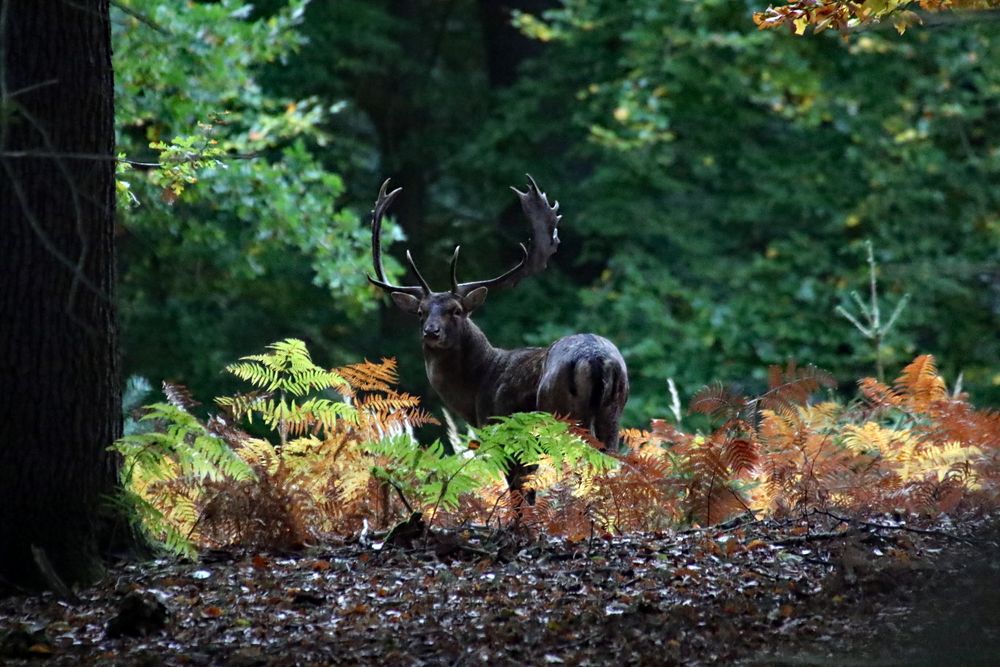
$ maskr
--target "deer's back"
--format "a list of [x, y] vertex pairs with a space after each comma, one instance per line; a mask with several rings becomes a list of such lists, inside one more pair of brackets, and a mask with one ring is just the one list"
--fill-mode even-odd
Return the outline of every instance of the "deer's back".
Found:
[[513, 350], [496, 350], [495, 362], [482, 379], [482, 388], [477, 405], [477, 420], [480, 426], [493, 417], [538, 410], [537, 399], [537, 390], [548, 348], [521, 348]]

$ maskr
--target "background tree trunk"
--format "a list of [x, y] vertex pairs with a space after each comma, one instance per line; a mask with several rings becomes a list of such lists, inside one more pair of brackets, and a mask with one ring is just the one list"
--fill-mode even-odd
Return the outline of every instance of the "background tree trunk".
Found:
[[544, 47], [543, 43], [524, 36], [511, 22], [513, 9], [537, 16], [556, 5], [552, 0], [478, 0], [488, 76], [493, 88], [509, 87], [517, 81], [519, 65], [527, 59], [539, 55]]
[[38, 560], [48, 560], [65, 583], [85, 582], [100, 572], [97, 532], [97, 509], [115, 483], [114, 462], [105, 448], [120, 435], [120, 385], [114, 304], [115, 260], [114, 231], [114, 99], [108, 0], [76, 0], [72, 2], [32, 2], [0, 0], [0, 78], [3, 86], [0, 119], [0, 212], [3, 238], [0, 249], [0, 527], [0, 578], [23, 587], [53, 584], [39, 571]]

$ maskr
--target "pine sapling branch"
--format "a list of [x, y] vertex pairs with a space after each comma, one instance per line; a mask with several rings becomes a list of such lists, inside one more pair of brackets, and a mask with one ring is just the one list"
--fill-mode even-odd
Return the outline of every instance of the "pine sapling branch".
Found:
[[908, 302], [910, 296], [907, 292], [897, 304], [886, 322], [882, 323], [878, 292], [877, 273], [877, 263], [874, 257], [873, 246], [871, 240], [865, 240], [869, 271], [869, 303], [866, 304], [856, 291], [851, 291], [851, 297], [857, 306], [860, 316], [856, 316], [842, 306], [837, 306], [835, 311], [849, 321], [863, 336], [871, 342], [875, 359], [877, 379], [884, 383], [883, 347], [884, 339], [894, 325]]

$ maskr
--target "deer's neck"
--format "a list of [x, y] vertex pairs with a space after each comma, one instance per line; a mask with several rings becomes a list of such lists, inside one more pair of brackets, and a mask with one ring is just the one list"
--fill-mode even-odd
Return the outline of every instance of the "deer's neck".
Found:
[[448, 349], [438, 349], [424, 345], [423, 350], [426, 372], [431, 385], [449, 409], [454, 411], [471, 424], [478, 427], [487, 416], [477, 415], [477, 398], [490, 377], [494, 376], [504, 351], [493, 347], [483, 332], [470, 320], [466, 320], [458, 344]]

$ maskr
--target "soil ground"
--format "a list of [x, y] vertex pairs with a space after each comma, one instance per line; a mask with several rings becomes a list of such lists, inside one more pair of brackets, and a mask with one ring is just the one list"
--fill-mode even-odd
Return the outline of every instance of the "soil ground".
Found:
[[1000, 521], [989, 519], [929, 523], [882, 516], [861, 520], [814, 512], [794, 520], [757, 522], [653, 535], [599, 536], [577, 543], [472, 529], [415, 538], [406, 548], [367, 541], [320, 546], [293, 553], [261, 553], [239, 550], [209, 552], [196, 564], [164, 560], [116, 567], [100, 585], [76, 592], [73, 598], [8, 594], [0, 599], [0, 664], [9, 665], [646, 665], [1000, 665]]

